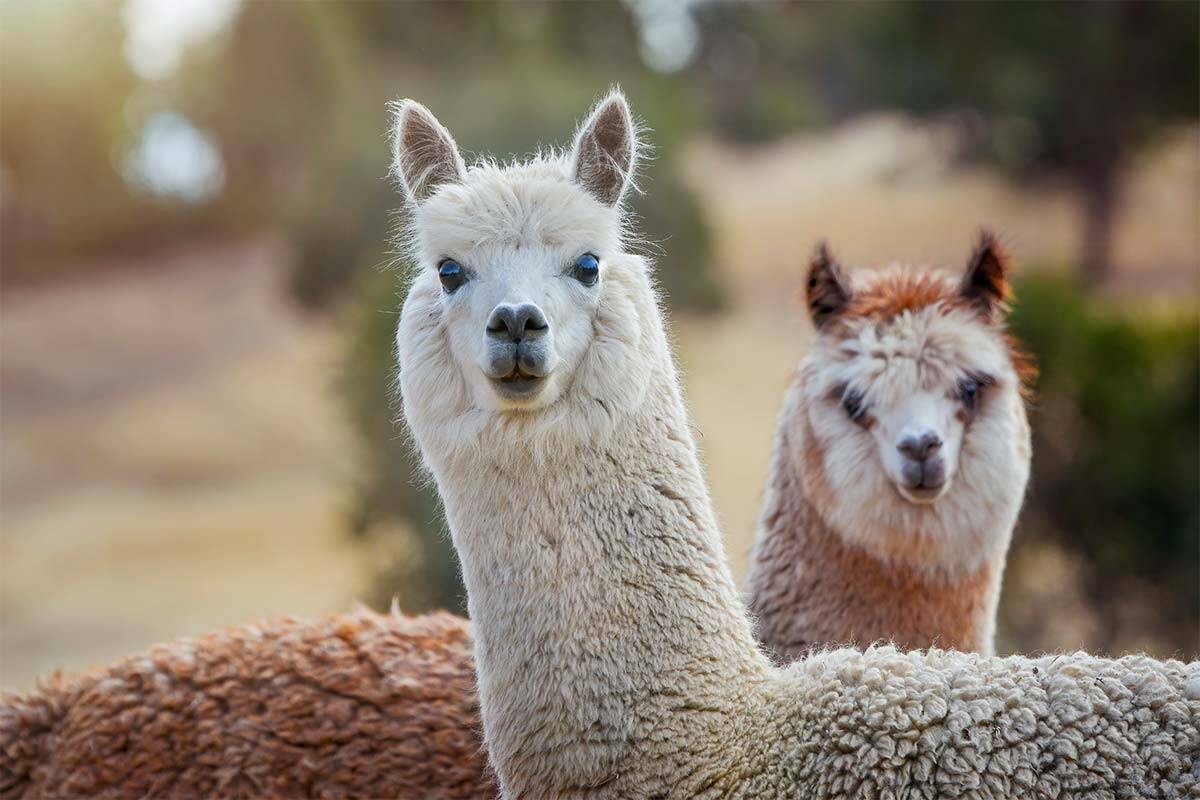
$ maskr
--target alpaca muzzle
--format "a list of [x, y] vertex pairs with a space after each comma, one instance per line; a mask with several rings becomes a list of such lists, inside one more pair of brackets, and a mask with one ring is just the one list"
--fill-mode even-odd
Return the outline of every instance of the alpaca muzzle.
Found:
[[900, 471], [901, 482], [900, 491], [907, 499], [917, 502], [931, 502], [943, 493], [947, 480], [946, 461], [942, 453], [943, 442], [941, 436], [935, 431], [928, 429], [921, 432], [905, 434], [897, 443], [897, 448], [903, 460]]
[[542, 385], [552, 369], [553, 338], [549, 322], [540, 308], [532, 303], [513, 304], [503, 303], [495, 307], [489, 317], [485, 333], [486, 357], [485, 373], [504, 395], [526, 395], [534, 392]]

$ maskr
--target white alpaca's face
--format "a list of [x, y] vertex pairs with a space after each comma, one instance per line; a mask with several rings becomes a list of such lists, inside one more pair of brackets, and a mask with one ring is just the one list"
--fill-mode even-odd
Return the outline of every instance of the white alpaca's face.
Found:
[[1013, 351], [1000, 323], [1005, 292], [1003, 256], [987, 236], [961, 280], [936, 272], [857, 273], [850, 282], [822, 250], [811, 272], [807, 294], [819, 335], [799, 377], [805, 487], [826, 518], [848, 537], [886, 557], [953, 566], [972, 565], [998, 544], [1006, 544], [1029, 473], [1029, 430], [1021, 394], [1023, 359]]
[[567, 388], [594, 339], [598, 311], [606, 290], [607, 276], [621, 252], [618, 215], [564, 175], [542, 174], [535, 170], [488, 168], [472, 171], [461, 184], [444, 188], [415, 212], [420, 262], [414, 293], [435, 294], [454, 370], [463, 378], [475, 407], [495, 411], [534, 410], [553, 404]]
[[408, 100], [397, 105], [395, 164], [412, 209], [411, 246], [418, 267], [397, 328], [397, 351], [405, 416], [427, 456], [485, 446], [502, 459], [561, 440], [584, 441], [613, 422], [615, 412], [634, 407], [644, 396], [652, 366], [662, 360], [657, 309], [644, 261], [623, 251], [621, 203], [638, 157], [636, 133], [625, 99], [615, 92], [596, 107], [577, 133], [572, 152], [505, 166], [484, 162], [466, 169], [449, 134], [424, 108]]

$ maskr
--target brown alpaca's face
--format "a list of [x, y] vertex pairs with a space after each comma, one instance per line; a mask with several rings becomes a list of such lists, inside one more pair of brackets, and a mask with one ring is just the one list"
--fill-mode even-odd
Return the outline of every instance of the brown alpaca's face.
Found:
[[991, 343], [971, 342], [980, 338], [973, 322], [931, 307], [870, 324], [853, 327], [853, 333], [842, 338], [816, 371], [822, 384], [832, 382], [825, 403], [841, 429], [840, 442], [857, 442], [873, 450], [873, 456], [901, 499], [918, 504], [934, 503], [951, 488], [958, 468], [965, 431], [978, 417], [992, 411], [990, 400], [999, 380], [993, 373], [1006, 371]]
[[[1001, 326], [1003, 261], [989, 238], [961, 279], [934, 272], [858, 273], [852, 283], [825, 254], [819, 256], [811, 271], [807, 297], [819, 335], [801, 373], [806, 479], [823, 513], [842, 530], [904, 529], [927, 539], [987, 528], [999, 510], [1018, 508], [1028, 475], [1028, 430], [1021, 393], [1023, 361], [1013, 352]], [[971, 539], [963, 534], [959, 546]]]

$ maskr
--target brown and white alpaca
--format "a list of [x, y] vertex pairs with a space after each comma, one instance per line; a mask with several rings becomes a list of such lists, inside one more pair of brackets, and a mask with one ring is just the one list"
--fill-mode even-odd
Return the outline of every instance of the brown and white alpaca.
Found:
[[760, 531], [749, 576], [750, 604], [760, 642], [784, 664], [817, 645], [891, 641], [903, 649], [940, 647], [991, 654], [996, 610], [1007, 549], [1029, 475], [1030, 435], [1022, 395], [1033, 372], [1029, 361], [1005, 333], [1008, 260], [993, 236], [984, 231], [961, 276], [897, 268], [845, 275], [823, 244], [812, 259], [807, 278], [807, 306], [818, 333], [811, 351], [796, 371], [780, 414]]

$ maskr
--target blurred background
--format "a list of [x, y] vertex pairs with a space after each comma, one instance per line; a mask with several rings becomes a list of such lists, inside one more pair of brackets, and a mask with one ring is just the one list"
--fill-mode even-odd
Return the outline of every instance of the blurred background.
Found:
[[389, 182], [386, 101], [407, 95], [428, 104], [470, 153], [528, 154], [540, 143], [564, 143], [595, 96], [619, 83], [651, 130], [656, 152], [634, 204], [645, 251], [656, 257], [708, 474], [738, 580], [744, 575], [763, 489], [777, 403], [811, 335], [797, 296], [808, 253], [821, 236], [853, 267], [898, 261], [960, 269], [981, 223], [996, 229], [1019, 261], [1013, 329], [1039, 360], [1033, 479], [1005, 578], [999, 637], [1000, 652], [1074, 649], [1195, 657], [1200, 649], [1200, 208], [1198, 3], [814, 4], [673, 2], [553, 3], [267, 2], [263, 0], [7, 0], [0, 12], [0, 687], [30, 687], [39, 673], [100, 663], [160, 641], [274, 614], [346, 610], [356, 601], [414, 611], [462, 607], [463, 593], [433, 495], [420, 489], [389, 398], [391, 336], [403, 290], [389, 242], [400, 200]]

